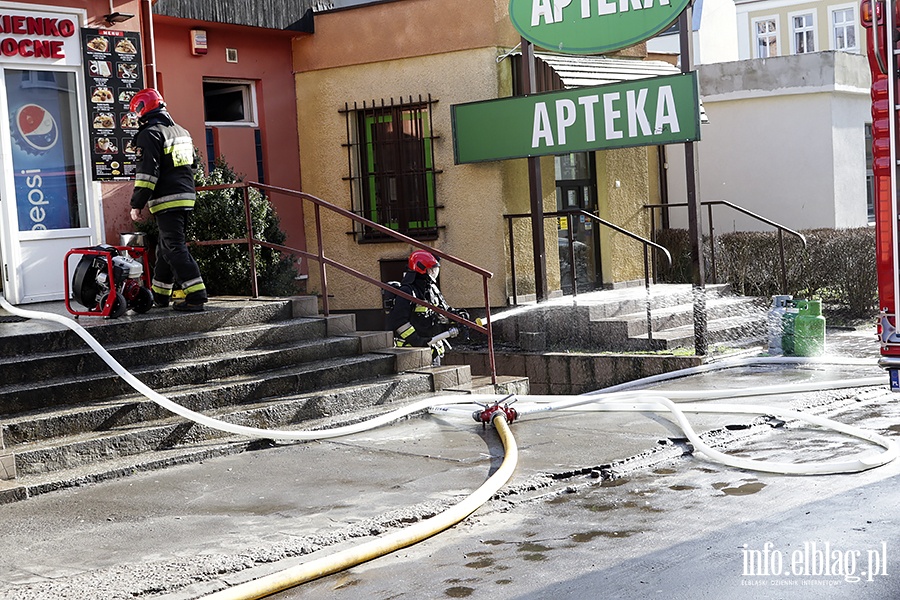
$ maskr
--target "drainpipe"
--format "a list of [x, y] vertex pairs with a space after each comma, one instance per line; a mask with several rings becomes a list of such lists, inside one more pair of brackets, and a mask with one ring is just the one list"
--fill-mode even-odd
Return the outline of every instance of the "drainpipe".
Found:
[[144, 71], [145, 87], [157, 88], [158, 84], [156, 74], [155, 40], [153, 25], [152, 0], [141, 0], [141, 24], [143, 44], [142, 42], [145, 64]]

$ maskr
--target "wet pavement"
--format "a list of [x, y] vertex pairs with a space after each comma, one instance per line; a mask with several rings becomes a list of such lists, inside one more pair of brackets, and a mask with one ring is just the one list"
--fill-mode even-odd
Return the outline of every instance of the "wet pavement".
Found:
[[[551, 412], [524, 418], [511, 425], [520, 451], [516, 473], [500, 495], [456, 527], [416, 545], [276, 595], [280, 598], [652, 598], [887, 598], [900, 596], [900, 543], [894, 487], [899, 462], [855, 475], [785, 476], [727, 468], [694, 454], [669, 416], [643, 413]], [[329, 441], [284, 445], [51, 494], [0, 507], [0, 598], [142, 598], [187, 599], [343, 549], [434, 514], [476, 489], [499, 463], [503, 450], [495, 433], [463, 417], [425, 415], [365, 433]], [[900, 408], [878, 367], [874, 332], [828, 332], [831, 351], [872, 360], [864, 364], [742, 367], [655, 384], [653, 390], [734, 389], [786, 383], [872, 377], [883, 386], [722, 400], [804, 409], [897, 438], [900, 434]], [[832, 460], [880, 449], [840, 434], [788, 424], [779, 427], [751, 415], [691, 415], [696, 428], [732, 454], [772, 460]], [[827, 574], [818, 557], [831, 557]]]

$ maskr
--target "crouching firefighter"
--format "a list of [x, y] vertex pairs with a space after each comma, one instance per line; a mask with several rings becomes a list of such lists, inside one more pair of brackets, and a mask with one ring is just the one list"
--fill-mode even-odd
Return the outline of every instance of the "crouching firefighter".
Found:
[[[396, 295], [391, 309], [387, 317], [387, 328], [393, 331], [396, 347], [432, 347], [432, 365], [440, 365], [441, 359], [449, 345], [445, 338], [457, 336], [459, 330], [450, 319], [426, 306], [418, 304], [400, 296]], [[416, 298], [427, 302], [442, 309], [467, 318], [462, 312], [452, 309], [444, 299], [436, 283], [440, 269], [437, 259], [428, 251], [416, 250], [409, 256], [408, 269], [400, 283], [399, 289]]]

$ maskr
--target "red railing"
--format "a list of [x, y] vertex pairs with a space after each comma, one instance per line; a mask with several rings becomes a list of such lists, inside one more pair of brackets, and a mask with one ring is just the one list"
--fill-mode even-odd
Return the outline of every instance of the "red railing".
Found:
[[[321, 285], [322, 310], [325, 316], [329, 316], [329, 301], [326, 264], [377, 287], [427, 307], [442, 315], [471, 329], [485, 334], [487, 338], [490, 371], [492, 383], [496, 384], [496, 371], [490, 314], [489, 288], [487, 280], [493, 276], [491, 272], [397, 232], [307, 193], [254, 182], [237, 183], [199, 187], [198, 192], [226, 189], [242, 189], [247, 237], [237, 239], [193, 241], [195, 245], [216, 245], [247, 244], [249, 254], [252, 297], [258, 297], [255, 246], [264, 247], [316, 261], [319, 265]], [[410, 295], [326, 256], [321, 224], [321, 212], [322, 208], [405, 243], [428, 251], [441, 259], [449, 261], [477, 274], [482, 278], [486, 324], [484, 326]], [[254, 236], [248, 188], [255, 188], [269, 194], [279, 194], [311, 202], [314, 206], [317, 252], [313, 253], [261, 240]]]

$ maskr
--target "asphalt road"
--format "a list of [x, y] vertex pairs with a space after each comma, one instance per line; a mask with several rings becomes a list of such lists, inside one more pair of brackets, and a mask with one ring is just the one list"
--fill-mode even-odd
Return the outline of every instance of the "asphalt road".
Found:
[[[545, 413], [512, 424], [520, 455], [514, 478], [498, 496], [454, 528], [411, 547], [280, 593], [277, 598], [618, 598], [715, 599], [828, 598], [879, 599], [900, 597], [900, 530], [897, 526], [895, 485], [900, 461], [856, 475], [782, 476], [723, 467], [691, 452], [670, 417], [644, 413]], [[50, 494], [0, 507], [0, 598], [13, 600], [142, 598], [184, 600], [343, 549], [433, 515], [478, 487], [499, 463], [503, 451], [495, 433], [465, 418], [424, 416], [347, 438], [270, 448]], [[691, 421], [731, 454], [771, 460], [828, 460], [877, 451], [872, 445], [826, 431], [735, 415], [697, 415]], [[900, 405], [884, 387], [844, 391], [826, 391], [742, 399], [742, 403], [807, 408], [896, 438], [900, 433]], [[658, 390], [761, 387], [768, 384], [887, 376], [872, 366], [756, 367], [686, 378], [657, 386]]]
[[[900, 517], [897, 510], [897, 464], [855, 475], [787, 476], [735, 471], [692, 456], [622, 478], [480, 514], [458, 529], [392, 555], [273, 596], [280, 599], [351, 598], [645, 599], [852, 599], [883, 600], [900, 597]], [[771, 434], [747, 440], [739, 449], [756, 458], [783, 458], [787, 450], [809, 459], [834, 459], [853, 446], [836, 436], [805, 436], [774, 429]], [[853, 407], [839, 416], [842, 420], [895, 432], [900, 431], [900, 409], [895, 402]]]
[[[899, 463], [853, 475], [789, 476], [737, 471], [688, 455], [616, 480], [593, 484], [572, 477], [569, 492], [557, 488], [543, 498], [500, 505], [435, 538], [383, 558], [278, 594], [274, 598], [429, 598], [592, 599], [596, 598], [737, 599], [900, 599], [900, 519], [897, 509]], [[762, 459], [836, 460], [858, 450], [857, 444], [838, 435], [774, 429], [770, 433], [750, 437], [732, 447], [733, 452]], [[900, 405], [890, 397], [873, 402], [857, 402], [836, 416], [839, 420], [897, 435], [900, 431]]]

